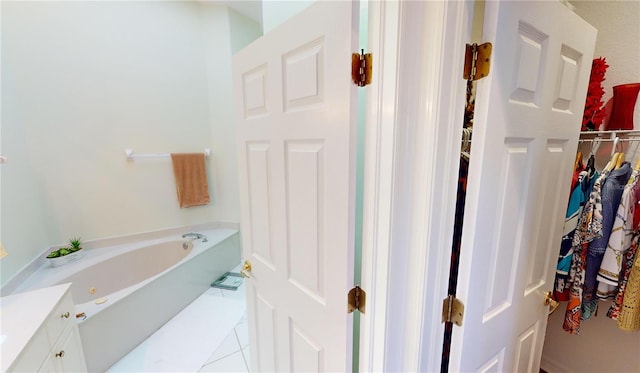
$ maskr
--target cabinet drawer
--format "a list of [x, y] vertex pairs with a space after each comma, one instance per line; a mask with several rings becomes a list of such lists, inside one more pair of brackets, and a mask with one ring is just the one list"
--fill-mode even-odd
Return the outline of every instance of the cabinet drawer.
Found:
[[45, 328], [46, 328], [50, 346], [53, 346], [63, 331], [71, 322], [75, 322], [74, 317], [74, 306], [70, 292], [67, 292], [49, 316], [45, 323]]

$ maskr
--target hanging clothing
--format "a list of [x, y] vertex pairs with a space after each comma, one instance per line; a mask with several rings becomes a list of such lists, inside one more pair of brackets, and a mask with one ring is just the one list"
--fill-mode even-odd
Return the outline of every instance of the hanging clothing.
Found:
[[596, 294], [598, 298], [603, 300], [612, 299], [616, 296], [619, 282], [619, 276], [622, 270], [623, 255], [630, 247], [634, 229], [633, 220], [637, 201], [635, 200], [636, 190], [639, 184], [637, 178], [639, 171], [634, 170], [628, 182], [624, 188], [620, 202], [618, 206], [615, 219], [609, 240], [597, 276], [598, 285]]
[[581, 325], [582, 315], [582, 300], [584, 280], [588, 243], [584, 243], [573, 247], [574, 252], [572, 258], [572, 265], [570, 273], [571, 282], [571, 286], [569, 294], [569, 300], [566, 307], [565, 316], [563, 323], [563, 329], [571, 334], [579, 334]]
[[584, 219], [579, 221], [578, 228], [581, 233], [580, 243], [588, 243], [598, 238], [602, 237], [602, 216], [601, 193], [607, 177], [611, 171], [607, 170], [603, 170], [596, 181], [589, 196], [589, 200], [584, 209], [583, 215], [587, 215]]
[[587, 171], [582, 171], [579, 175], [574, 189], [571, 195], [567, 209], [563, 230], [563, 234], [556, 271], [555, 284], [554, 286], [555, 292], [554, 296], [557, 301], [564, 301], [569, 300], [569, 292], [571, 282], [569, 276], [573, 253], [573, 238], [581, 215], [588, 196], [595, 180], [597, 177], [595, 172], [590, 178]]
[[616, 320], [618, 319], [623, 303], [628, 281], [633, 267], [633, 263], [637, 253], [638, 246], [640, 239], [640, 235], [636, 232], [632, 238], [630, 247], [624, 254], [622, 265], [622, 270], [620, 278], [620, 283], [616, 294], [614, 300], [607, 313], [607, 317]]
[[582, 304], [582, 319], [589, 319], [595, 312], [597, 305], [597, 299], [596, 295], [597, 287], [597, 275], [608, 243], [615, 219], [615, 215], [621, 199], [624, 188], [630, 176], [632, 171], [630, 163], [626, 162], [617, 169], [611, 171], [607, 177], [601, 190], [601, 195], [596, 204], [594, 215], [600, 212], [602, 222], [599, 237], [593, 240], [589, 245], [585, 271], [585, 280]]
[[575, 166], [575, 168], [574, 172], [572, 176], [572, 181], [570, 190], [571, 194], [572, 194], [580, 179], [580, 176], [585, 169], [585, 167], [582, 162], [582, 158], [580, 158]]
[[604, 169], [601, 175], [594, 175], [595, 181], [578, 223], [574, 236], [572, 247], [573, 253], [569, 277], [571, 283], [569, 293], [569, 299], [567, 306], [563, 323], [563, 329], [572, 334], [579, 334], [580, 330], [582, 314], [581, 308], [587, 252], [589, 243], [594, 239], [598, 237], [598, 227], [601, 227], [601, 222], [593, 221], [595, 219], [601, 219], [601, 215], [594, 215], [595, 204], [600, 198], [601, 187], [610, 171]]
[[635, 331], [640, 330], [640, 255], [636, 254], [636, 255], [626, 288], [623, 303], [618, 320], [618, 324], [619, 328], [628, 331]]
[[[469, 167], [469, 161], [461, 156], [460, 161], [457, 194], [453, 234], [449, 280], [448, 289], [448, 293], [455, 296], [457, 291], [457, 285], [462, 234], [464, 218], [464, 214], [466, 199], [467, 182]], [[446, 322], [443, 341], [443, 351], [441, 363], [441, 372], [448, 372], [449, 366], [451, 342], [453, 327], [453, 322]]]

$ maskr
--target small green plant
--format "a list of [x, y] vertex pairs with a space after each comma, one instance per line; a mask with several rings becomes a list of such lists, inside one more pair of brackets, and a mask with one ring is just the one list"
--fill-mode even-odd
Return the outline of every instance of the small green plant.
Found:
[[72, 252], [74, 252], [80, 250], [82, 247], [81, 239], [79, 237], [75, 237], [69, 240], [69, 247]]
[[80, 238], [75, 237], [71, 239], [70, 238], [68, 246], [59, 249], [51, 252], [47, 257], [48, 259], [60, 257], [73, 253], [82, 249], [82, 243]]

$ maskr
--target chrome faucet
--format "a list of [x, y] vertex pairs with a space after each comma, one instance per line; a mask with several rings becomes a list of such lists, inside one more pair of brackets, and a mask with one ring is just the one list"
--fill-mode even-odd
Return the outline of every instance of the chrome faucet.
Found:
[[193, 239], [202, 239], [202, 242], [208, 242], [207, 237], [204, 235], [197, 233], [196, 233], [190, 232], [192, 233], [187, 233], [182, 235], [182, 238], [191, 237], [193, 237]]

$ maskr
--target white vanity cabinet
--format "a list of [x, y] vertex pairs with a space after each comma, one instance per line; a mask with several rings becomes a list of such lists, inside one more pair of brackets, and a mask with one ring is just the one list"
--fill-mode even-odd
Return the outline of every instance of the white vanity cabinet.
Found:
[[2, 372], [86, 372], [87, 369], [78, 328], [75, 321], [74, 306], [69, 289], [71, 284], [65, 284], [0, 298], [0, 309], [2, 313], [2, 323], [1, 327], [2, 341], [0, 345], [2, 355], [0, 361]]

